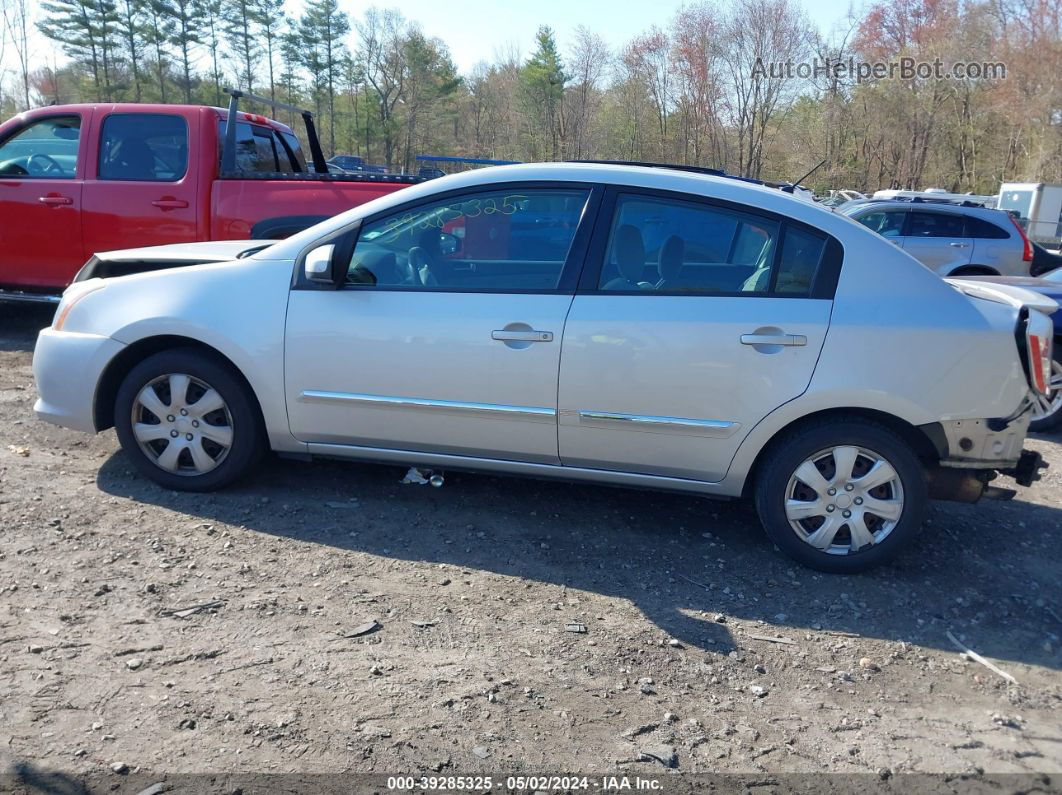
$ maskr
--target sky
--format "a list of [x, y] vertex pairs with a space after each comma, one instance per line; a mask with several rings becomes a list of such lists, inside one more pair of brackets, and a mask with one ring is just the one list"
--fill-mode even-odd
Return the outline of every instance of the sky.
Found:
[[[569, 50], [576, 26], [582, 25], [602, 36], [611, 47], [616, 48], [653, 25], [666, 27], [675, 14], [688, 0], [537, 0], [451, 0], [444, 4], [437, 0], [339, 0], [340, 7], [354, 18], [360, 17], [370, 5], [399, 8], [408, 19], [419, 22], [426, 35], [438, 37], [446, 43], [460, 72], [465, 75], [480, 61], [493, 61], [497, 53], [515, 50], [527, 58], [534, 46], [534, 35], [539, 25], [546, 24], [554, 29], [562, 55]], [[842, 24], [851, 6], [861, 8], [864, 0], [796, 0], [823, 34], [829, 34], [834, 26]], [[35, 55], [33, 67], [50, 65], [54, 59], [60, 63], [64, 60], [58, 45], [34, 31], [31, 50]], [[303, 0], [287, 0], [289, 14], [298, 15]], [[41, 18], [40, 0], [29, 0], [29, 7], [36, 7], [36, 20]]]

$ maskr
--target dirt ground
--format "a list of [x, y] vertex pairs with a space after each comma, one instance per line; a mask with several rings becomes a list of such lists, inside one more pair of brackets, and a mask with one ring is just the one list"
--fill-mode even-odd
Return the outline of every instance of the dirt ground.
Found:
[[[134, 475], [111, 430], [94, 438], [35, 421], [31, 355], [36, 329], [50, 321], [48, 310], [0, 305], [0, 761], [8, 788], [59, 791], [79, 777], [130, 791], [186, 773], [603, 774], [658, 776], [713, 772], [748, 774], [768, 782], [793, 773], [837, 773], [907, 791], [905, 774], [926, 773], [956, 793], [988, 781], [988, 791], [1011, 791], [1004, 774], [1035, 774], [1023, 791], [1056, 791], [1062, 784], [1062, 437], [1030, 440], [1052, 465], [1044, 480], [1009, 502], [934, 505], [920, 540], [897, 563], [860, 577], [827, 577], [795, 566], [767, 542], [749, 505], [619, 489], [452, 474], [443, 489], [399, 484], [403, 471], [394, 467], [270, 459], [253, 480], [215, 495], [171, 494]], [[1014, 677], [1016, 684], [959, 653], [948, 633]]]

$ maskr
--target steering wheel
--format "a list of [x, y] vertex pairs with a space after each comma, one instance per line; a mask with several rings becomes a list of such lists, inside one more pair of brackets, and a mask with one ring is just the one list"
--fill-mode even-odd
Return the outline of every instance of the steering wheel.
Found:
[[[62, 175], [63, 171], [62, 167], [54, 158], [49, 155], [41, 153], [35, 153], [30, 155], [27, 159], [26, 167], [29, 174], [36, 176], [46, 176], [53, 173]], [[37, 160], [47, 161], [42, 165], [35, 165]]]

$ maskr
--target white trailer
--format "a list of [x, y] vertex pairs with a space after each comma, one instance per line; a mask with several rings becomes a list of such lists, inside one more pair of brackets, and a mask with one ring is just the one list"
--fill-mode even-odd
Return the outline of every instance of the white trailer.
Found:
[[1001, 187], [998, 200], [998, 208], [1017, 215], [1029, 239], [1049, 249], [1058, 249], [1062, 238], [1062, 184], [1036, 183], [1004, 183]]

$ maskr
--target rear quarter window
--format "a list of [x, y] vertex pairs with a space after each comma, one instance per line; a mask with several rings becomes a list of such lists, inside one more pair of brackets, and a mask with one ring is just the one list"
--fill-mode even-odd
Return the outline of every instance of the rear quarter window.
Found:
[[1007, 239], [1011, 236], [1005, 229], [991, 222], [979, 218], [971, 217], [966, 217], [966, 237], [982, 239]]

